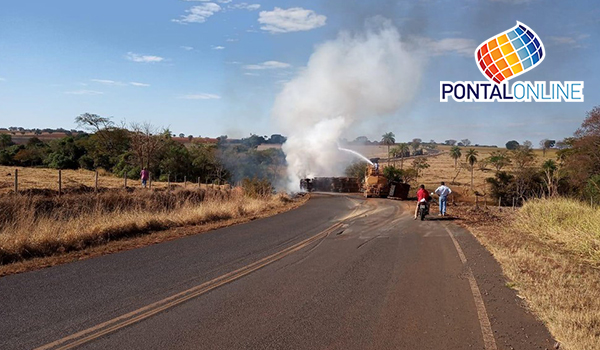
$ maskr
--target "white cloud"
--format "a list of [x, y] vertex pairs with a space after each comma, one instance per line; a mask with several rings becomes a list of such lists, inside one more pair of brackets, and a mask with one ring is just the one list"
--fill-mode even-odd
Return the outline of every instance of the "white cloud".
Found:
[[[103, 79], [91, 79], [92, 82], [98, 83], [110, 86], [126, 86], [128, 85], [140, 87], [147, 87], [151, 85], [143, 83], [136, 82], [132, 82], [126, 83], [118, 81]], [[88, 85], [86, 84], [82, 84], [83, 86]]]
[[248, 72], [244, 73], [244, 75], [249, 76], [259, 76], [259, 74], [257, 73], [253, 73]]
[[193, 47], [189, 46], [180, 46], [180, 48], [186, 51], [190, 51], [194, 49]]
[[226, 48], [222, 46], [213, 46], [212, 49], [215, 50], [223, 50]]
[[179, 97], [180, 99], [197, 100], [219, 99], [222, 98], [218, 95], [214, 94], [203, 93], [199, 93], [201, 94], [193, 94], [181, 96]]
[[258, 22], [262, 24], [261, 29], [273, 33], [282, 33], [311, 30], [325, 25], [327, 16], [319, 15], [312, 10], [307, 10], [299, 7], [287, 9], [283, 9], [276, 7], [273, 11], [260, 11]]
[[436, 56], [451, 54], [458, 54], [462, 56], [473, 56], [478, 43], [471, 39], [459, 38], [448, 38], [439, 40], [435, 40], [427, 38], [419, 38], [418, 41], [424, 44], [425, 48], [429, 54]]
[[573, 36], [552, 36], [548, 37], [552, 45], [560, 45], [569, 46], [573, 48], [582, 48], [587, 47], [580, 42], [587, 38], [591, 35], [585, 34], [580, 34]]
[[236, 39], [230, 38], [225, 40], [228, 42], [236, 42], [240, 40], [238, 39]]
[[91, 79], [92, 82], [94, 82], [106, 85], [120, 86], [127, 85], [121, 82], [111, 80], [101, 79]]
[[279, 69], [292, 67], [291, 66], [290, 64], [276, 61], [267, 61], [260, 64], [249, 65], [245, 65], [243, 69], [254, 70]]
[[104, 94], [103, 92], [91, 90], [77, 90], [75, 91], [71, 91], [65, 92], [65, 94], [78, 95], [100, 95]]
[[[213, 0], [184, 0], [182, 1], [191, 2], [209, 2]], [[216, 0], [216, 2], [226, 4], [231, 2], [233, 0]]]
[[204, 4], [192, 7], [188, 10], [186, 10], [187, 15], [182, 15], [180, 19], [174, 19], [171, 21], [182, 24], [193, 23], [203, 23], [210, 17], [223, 9], [216, 3], [209, 2]]
[[261, 6], [260, 4], [249, 4], [244, 2], [242, 3], [230, 5], [229, 4], [228, 9], [236, 10], [239, 9], [244, 9], [250, 11], [258, 10]]
[[164, 59], [163, 57], [150, 55], [140, 55], [129, 51], [125, 57], [129, 60], [135, 62], [151, 63], [155, 63], [163, 61]]

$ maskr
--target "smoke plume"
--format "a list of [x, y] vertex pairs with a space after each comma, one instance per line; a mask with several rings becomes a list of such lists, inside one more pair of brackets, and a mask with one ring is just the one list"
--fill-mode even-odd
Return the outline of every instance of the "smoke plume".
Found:
[[341, 32], [336, 39], [319, 45], [311, 56], [305, 69], [294, 79], [286, 84], [276, 99], [272, 113], [288, 140], [283, 146], [288, 166], [288, 190], [295, 191], [299, 190], [299, 179], [314, 176], [340, 176], [349, 161], [339, 162], [343, 157], [336, 144], [344, 132], [375, 117], [391, 115], [412, 99], [419, 83], [421, 69], [418, 57], [408, 52], [401, 42], [399, 33], [389, 20], [378, 17], [367, 21], [364, 29], [357, 33]]

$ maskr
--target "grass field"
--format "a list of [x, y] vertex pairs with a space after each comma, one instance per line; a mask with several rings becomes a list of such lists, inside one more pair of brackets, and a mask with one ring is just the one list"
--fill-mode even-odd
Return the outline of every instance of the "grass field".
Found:
[[560, 349], [581, 350], [597, 350], [600, 343], [600, 209], [591, 207], [584, 203], [567, 199], [532, 200], [516, 211], [509, 210], [499, 211], [496, 207], [479, 212], [473, 217], [468, 213], [462, 214], [471, 230], [484, 245], [492, 252], [510, 281], [509, 287], [515, 288], [540, 319], [545, 323], [555, 338], [562, 344]]
[[[45, 168], [16, 167], [0, 166], [0, 195], [14, 191], [14, 179], [15, 169], [18, 169], [18, 173], [19, 191], [25, 191], [35, 189], [49, 190], [58, 191], [58, 170]], [[82, 169], [77, 170], [62, 170], [62, 188], [65, 192], [89, 189], [94, 189], [95, 183], [95, 172]], [[112, 174], [105, 171], [99, 171], [99, 188], [107, 189], [124, 187], [124, 179], [117, 177]], [[128, 179], [127, 186], [134, 188], [141, 188], [141, 183], [139, 179]], [[157, 189], [166, 189], [168, 185], [167, 182], [161, 182], [153, 181], [152, 186]], [[197, 179], [194, 179], [194, 183], [191, 181], [187, 183], [187, 188], [198, 188]], [[176, 187], [182, 187], [186, 185], [183, 181], [178, 183], [171, 184]], [[210, 185], [201, 184], [201, 188], [214, 187]]]
[[[482, 160], [490, 156], [491, 152], [505, 150], [504, 148], [482, 147], [461, 147], [462, 156], [458, 161], [458, 165], [455, 169], [454, 159], [449, 156], [450, 146], [438, 145], [438, 150], [442, 152], [436, 155], [427, 156], [430, 167], [424, 170], [419, 178], [412, 186], [414, 190], [418, 184], [424, 184], [428, 190], [432, 190], [438, 187], [441, 181], [445, 181], [452, 189], [455, 193], [455, 201], [462, 201], [471, 202], [475, 201], [475, 196], [471, 190], [471, 174], [466, 165], [465, 155], [467, 150], [471, 148], [475, 149], [478, 153], [477, 160]], [[485, 179], [495, 175], [495, 170], [491, 166], [481, 169], [479, 164], [475, 164], [474, 179], [474, 189], [481, 194], [486, 194], [489, 192]], [[382, 166], [387, 165], [387, 146], [380, 146], [370, 145], [350, 147], [369, 158], [380, 157]], [[541, 165], [546, 159], [556, 159], [556, 150], [548, 150], [544, 157], [542, 150], [533, 150], [537, 157], [537, 163]], [[410, 158], [404, 160], [404, 167], [410, 167], [414, 159]], [[513, 170], [513, 166], [508, 166], [502, 170]], [[400, 167], [400, 161], [396, 161], [395, 166]], [[488, 203], [491, 203], [491, 199], [487, 198]], [[455, 179], [454, 184], [450, 183]]]

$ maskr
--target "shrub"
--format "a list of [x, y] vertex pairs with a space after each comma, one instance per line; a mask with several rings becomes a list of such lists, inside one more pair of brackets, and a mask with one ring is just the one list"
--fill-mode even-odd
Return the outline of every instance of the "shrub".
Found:
[[255, 178], [251, 179], [245, 177], [242, 181], [242, 186], [245, 195], [254, 198], [265, 197], [270, 195], [273, 193], [273, 189], [272, 185], [269, 180], [265, 179], [259, 179]]

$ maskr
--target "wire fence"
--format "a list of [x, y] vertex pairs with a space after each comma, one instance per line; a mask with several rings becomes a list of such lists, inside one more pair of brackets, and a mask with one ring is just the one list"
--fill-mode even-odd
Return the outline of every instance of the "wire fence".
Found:
[[166, 190], [170, 191], [180, 188], [188, 189], [209, 188], [215, 189], [222, 188], [230, 188], [228, 184], [210, 183], [200, 177], [191, 179], [186, 176], [177, 177], [167, 174], [167, 181], [155, 181], [152, 172], [145, 184], [138, 178], [129, 178], [126, 174], [121, 178], [100, 171], [62, 170], [34, 168], [12, 168], [7, 172], [4, 166], [4, 175], [0, 181], [0, 194], [5, 193], [19, 194], [40, 191], [54, 191], [59, 196], [67, 192], [79, 191], [92, 192], [97, 192], [107, 189], [132, 189], [136, 188], [152, 190]]

